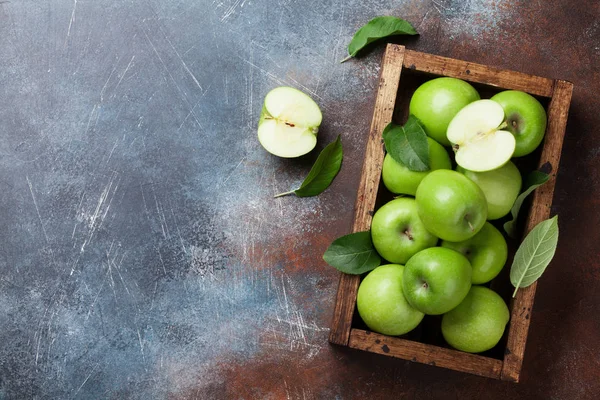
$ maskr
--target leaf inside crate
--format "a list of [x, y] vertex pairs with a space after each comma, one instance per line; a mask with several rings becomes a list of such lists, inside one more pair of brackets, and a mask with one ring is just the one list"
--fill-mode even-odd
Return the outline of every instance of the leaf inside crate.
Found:
[[517, 238], [517, 218], [522, 205], [526, 198], [536, 189], [548, 181], [550, 177], [547, 173], [540, 171], [534, 171], [526, 178], [524, 186], [525, 190], [518, 196], [511, 210], [511, 220], [506, 222], [503, 226], [509, 237], [513, 238]]
[[405, 166], [410, 170], [420, 172], [429, 170], [429, 147], [426, 134], [423, 127], [417, 118], [410, 114], [405, 126], [399, 126], [392, 123], [388, 124], [382, 133], [386, 150], [395, 161]]

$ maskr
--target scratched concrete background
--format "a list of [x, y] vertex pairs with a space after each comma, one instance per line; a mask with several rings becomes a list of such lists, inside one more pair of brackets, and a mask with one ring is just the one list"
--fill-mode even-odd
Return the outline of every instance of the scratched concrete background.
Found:
[[[598, 145], [600, 73], [600, 4], [595, 1], [455, 0], [415, 1], [340, 0], [336, 1], [168, 0], [13, 0], [0, 2], [0, 399], [150, 399], [236, 399], [465, 398], [592, 399], [600, 390], [600, 274], [597, 244], [600, 240]], [[521, 383], [516, 385], [330, 346], [327, 339], [339, 273], [322, 263], [321, 255], [333, 238], [349, 232], [362, 157], [376, 90], [382, 47], [376, 47], [359, 60], [338, 64], [355, 29], [376, 15], [398, 15], [410, 20], [422, 35], [404, 42], [409, 48], [572, 81], [576, 85], [553, 209], [560, 214], [561, 238], [557, 256], [539, 286]], [[296, 160], [280, 160], [266, 153], [254, 137], [263, 95], [278, 85], [291, 85], [307, 92], [321, 105], [325, 118], [317, 151], [341, 133], [346, 154], [342, 171], [330, 189], [317, 198], [271, 197], [300, 183], [318, 152]]]

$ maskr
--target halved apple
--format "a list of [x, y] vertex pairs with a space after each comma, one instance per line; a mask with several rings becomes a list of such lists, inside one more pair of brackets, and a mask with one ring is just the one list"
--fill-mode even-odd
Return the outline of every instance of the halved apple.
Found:
[[502, 129], [506, 127], [504, 110], [498, 103], [487, 99], [473, 102], [461, 109], [452, 120], [448, 126], [447, 137], [452, 144], [457, 164], [470, 171], [482, 172], [496, 169], [508, 162], [515, 150], [515, 137], [509, 132]]
[[258, 126], [258, 138], [263, 147], [269, 152], [279, 157], [290, 158], [298, 157], [308, 153], [316, 146], [317, 140], [316, 136], [322, 120], [322, 114], [317, 104], [306, 94], [294, 88], [288, 87], [279, 87], [272, 90], [266, 95]]

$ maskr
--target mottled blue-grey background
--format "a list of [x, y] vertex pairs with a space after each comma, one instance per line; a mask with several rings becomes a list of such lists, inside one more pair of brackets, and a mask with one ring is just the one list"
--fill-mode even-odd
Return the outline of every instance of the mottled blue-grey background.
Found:
[[[595, 1], [553, 3], [512, 0], [453, 1], [145, 0], [13, 0], [0, 2], [0, 399], [189, 399], [251, 398], [296, 399], [476, 397], [487, 391], [490, 398], [587, 398], [598, 391], [599, 318], [588, 319], [597, 310], [600, 275], [594, 246], [600, 238], [597, 228], [580, 235], [581, 224], [599, 225], [596, 127], [600, 50], [599, 8]], [[332, 239], [349, 231], [364, 147], [374, 101], [382, 47], [377, 47], [360, 59], [339, 65], [354, 30], [376, 15], [399, 15], [411, 21], [422, 37], [403, 41], [410, 48], [576, 82], [576, 91], [554, 207], [561, 215], [561, 242], [556, 261], [540, 285], [521, 385], [514, 385], [329, 346], [327, 338], [339, 273], [323, 264], [320, 256]], [[322, 107], [324, 120], [317, 151], [341, 133], [345, 152], [344, 168], [330, 189], [315, 199], [271, 198], [301, 182], [317, 153], [295, 160], [280, 160], [263, 151], [255, 137], [263, 95], [279, 85], [295, 86], [311, 95]]]

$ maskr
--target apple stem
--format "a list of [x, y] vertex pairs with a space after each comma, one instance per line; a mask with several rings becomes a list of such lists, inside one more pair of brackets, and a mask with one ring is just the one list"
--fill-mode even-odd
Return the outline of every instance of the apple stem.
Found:
[[274, 196], [274, 198], [282, 197], [285, 196], [290, 195], [295, 193], [295, 190], [290, 191], [281, 193], [280, 193]]
[[507, 127], [508, 125], [506, 121], [505, 121], [496, 128], [493, 128], [486, 132], [482, 132], [478, 133], [474, 139], [471, 140], [473, 141], [477, 141], [482, 139], [488, 136], [488, 135], [496, 133], [498, 131], [503, 129]]
[[472, 231], [474, 232], [475, 231], [474, 227], [470, 221], [467, 221], [468, 224], [471, 230]]
[[353, 57], [350, 55], [340, 61], [340, 63], [343, 63], [351, 59]]

